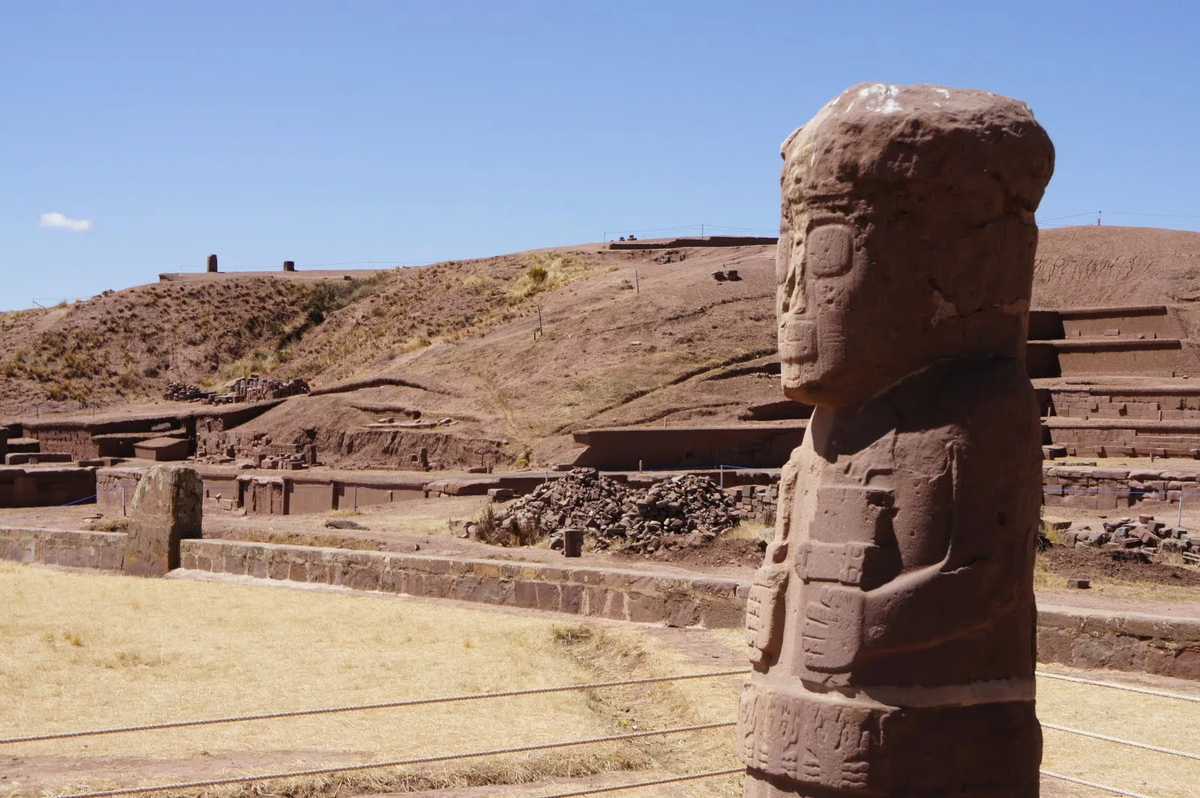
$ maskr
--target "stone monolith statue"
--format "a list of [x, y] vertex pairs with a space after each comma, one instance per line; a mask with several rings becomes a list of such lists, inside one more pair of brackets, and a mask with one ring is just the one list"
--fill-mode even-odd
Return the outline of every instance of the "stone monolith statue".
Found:
[[977, 90], [864, 83], [841, 94], [785, 142], [777, 280], [778, 335], [785, 394], [815, 407], [805, 439], [783, 471], [777, 528], [749, 595], [747, 629], [754, 671], [741, 699], [738, 740], [748, 798], [851, 796], [1036, 797], [1042, 738], [1035, 714], [1033, 556], [1041, 495], [1039, 412], [1023, 363], [1037, 232], [1034, 214], [1053, 171], [1054, 146], [1025, 103]]
[[203, 481], [197, 471], [189, 467], [158, 465], [150, 468], [139, 482], [132, 501], [123, 567], [124, 573], [140, 576], [163, 576], [181, 565], [181, 540], [202, 537]]

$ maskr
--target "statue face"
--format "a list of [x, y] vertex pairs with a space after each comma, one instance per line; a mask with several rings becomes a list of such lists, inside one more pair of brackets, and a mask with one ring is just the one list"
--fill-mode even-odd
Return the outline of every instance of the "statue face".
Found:
[[[781, 235], [777, 261], [778, 292], [777, 297], [779, 347], [785, 392], [794, 398], [814, 404], [842, 404], [853, 399], [863, 377], [854, 356], [862, 337], [873, 335], [869, 319], [854, 311], [860, 302], [867, 266], [865, 257], [856, 249], [854, 228], [847, 220], [834, 214], [810, 213], [806, 211], [793, 220], [799, 226]], [[859, 317], [856, 324], [850, 323], [852, 317]]]

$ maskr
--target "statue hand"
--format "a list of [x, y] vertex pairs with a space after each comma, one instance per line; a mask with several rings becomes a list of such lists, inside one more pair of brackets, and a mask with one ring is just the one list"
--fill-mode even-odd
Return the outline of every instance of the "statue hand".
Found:
[[813, 593], [813, 600], [807, 603], [802, 628], [802, 643], [805, 665], [810, 669], [824, 671], [845, 671], [851, 666], [862, 647], [863, 613], [865, 598], [863, 591], [857, 588], [825, 583], [810, 583], [809, 588]]

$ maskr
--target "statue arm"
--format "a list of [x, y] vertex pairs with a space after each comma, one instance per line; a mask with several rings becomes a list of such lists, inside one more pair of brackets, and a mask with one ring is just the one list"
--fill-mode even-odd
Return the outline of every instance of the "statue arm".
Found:
[[[949, 543], [941, 561], [903, 573], [884, 585], [863, 594], [863, 644], [866, 654], [875, 649], [923, 648], [973, 633], [1010, 610], [1027, 590], [1040, 497], [1040, 468], [1033, 456], [1019, 450], [1007, 463], [990, 455], [1013, 449], [1013, 439], [990, 441], [975, 441], [968, 452], [957, 440], [947, 443], [950, 469], [940, 478], [950, 480]], [[998, 463], [1005, 473], [997, 473]]]

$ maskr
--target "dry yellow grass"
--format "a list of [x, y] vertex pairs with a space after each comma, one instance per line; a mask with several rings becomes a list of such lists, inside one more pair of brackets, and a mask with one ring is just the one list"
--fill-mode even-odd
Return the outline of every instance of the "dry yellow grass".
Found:
[[[594, 680], [603, 657], [578, 657], [574, 638], [553, 621], [379, 597], [176, 580], [141, 580], [115, 576], [69, 573], [0, 563], [0, 696], [0, 737], [419, 697], [483, 692]], [[232, 773], [218, 764], [228, 758], [233, 773], [266, 772], [600, 736], [629, 730], [628, 717], [642, 717], [641, 729], [690, 722], [656, 711], [675, 690], [647, 688], [615, 711], [612, 696], [569, 693], [416, 709], [392, 710], [6, 746], [3, 755], [20, 757], [40, 778], [0, 782], [3, 794], [102, 785], [173, 781], [181, 769], [187, 779]], [[492, 762], [471, 761], [420, 772], [420, 779], [393, 773], [324, 784], [376, 788], [506, 782], [653, 766], [660, 751], [668, 763], [680, 741], [582, 748], [505, 758]], [[627, 674], [655, 672], [674, 666], [644, 652]], [[724, 720], [733, 716], [734, 694], [726, 685]], [[697, 705], [695, 717], [717, 717], [708, 707]]]
[[[247, 585], [78, 574], [0, 563], [0, 737], [170, 720], [702, 671], [707, 665], [644, 628], [601, 622], [574, 622], [423, 603], [392, 597]], [[401, 710], [391, 710], [2, 747], [7, 770], [19, 776], [0, 782], [0, 795], [74, 791], [82, 786], [120, 786], [390, 759], [730, 720], [735, 718], [739, 676], [716, 679]], [[490, 784], [489, 794], [534, 796], [559, 790], [511, 787], [552, 776], [608, 775], [607, 784], [736, 766], [731, 730], [476, 761], [405, 771], [385, 771], [271, 784], [268, 793], [295, 796]], [[1039, 714], [1043, 721], [1190, 751], [1200, 736], [1200, 715], [1194, 705], [1042, 679], [1039, 684]], [[1199, 763], [1046, 730], [1045, 768], [1165, 798], [1183, 798], [1200, 779]], [[739, 778], [688, 783], [655, 794], [692, 798], [734, 798], [740, 794]], [[712, 650], [740, 651], [741, 632], [699, 632]], [[1070, 796], [1075, 788], [1048, 783], [1047, 795]], [[1200, 686], [1172, 682], [1167, 688], [1200, 695]], [[1138, 681], [1139, 677], [1104, 673], [1092, 678]], [[245, 787], [215, 795], [256, 795]]]
[[[1200, 712], [1196, 704], [1041, 678], [1038, 685], [1038, 712], [1040, 721], [1200, 755]], [[1043, 768], [1049, 770], [1160, 798], [1193, 798], [1200, 783], [1200, 762], [1046, 729]], [[1054, 667], [1045, 670], [1104, 681], [1120, 682], [1200, 696], [1200, 685], [1174, 680], [1164, 689], [1163, 680], [1110, 672], [1083, 672]]]

